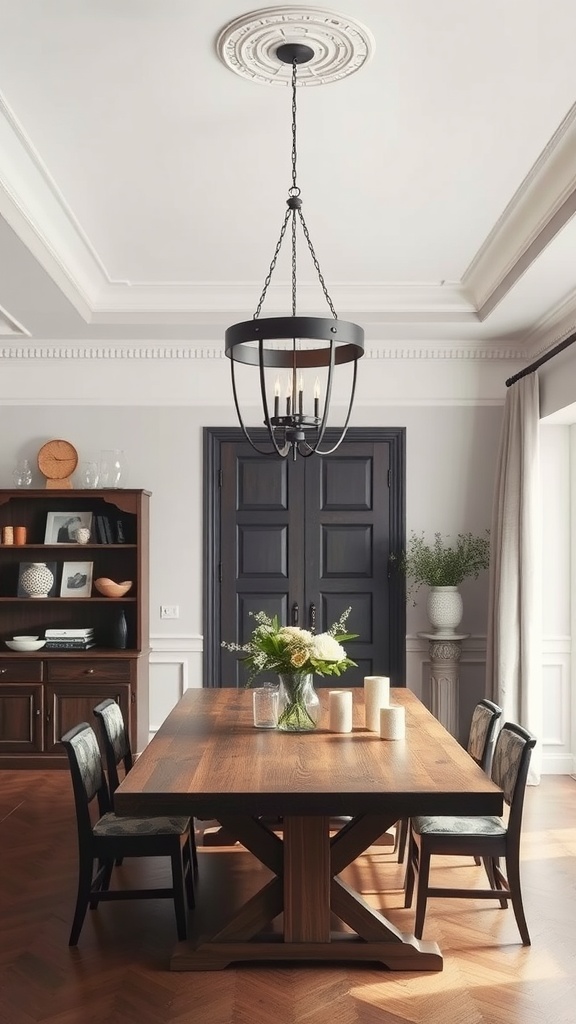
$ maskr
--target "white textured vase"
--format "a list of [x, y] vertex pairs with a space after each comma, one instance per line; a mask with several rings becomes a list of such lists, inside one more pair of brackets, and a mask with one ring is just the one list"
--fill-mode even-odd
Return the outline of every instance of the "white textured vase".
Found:
[[454, 633], [462, 618], [463, 612], [463, 603], [461, 595], [456, 586], [431, 587], [427, 599], [427, 613], [433, 632], [447, 634]]
[[31, 563], [29, 567], [23, 572], [20, 583], [23, 591], [31, 598], [46, 598], [50, 591], [54, 582], [54, 576], [52, 572], [45, 563]]

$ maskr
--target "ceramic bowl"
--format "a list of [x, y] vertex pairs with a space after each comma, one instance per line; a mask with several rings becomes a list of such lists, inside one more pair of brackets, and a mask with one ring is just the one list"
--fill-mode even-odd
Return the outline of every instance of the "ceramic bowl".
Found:
[[37, 635], [14, 635], [12, 639], [14, 641], [35, 641], [41, 638]]
[[39, 650], [45, 645], [46, 641], [45, 639], [23, 639], [21, 638], [17, 640], [15, 639], [11, 641], [5, 641], [7, 647], [12, 650], [22, 652], [30, 652]]
[[94, 586], [99, 593], [106, 597], [117, 598], [124, 596], [131, 588], [134, 582], [129, 580], [117, 583], [108, 578], [99, 578], [94, 581]]

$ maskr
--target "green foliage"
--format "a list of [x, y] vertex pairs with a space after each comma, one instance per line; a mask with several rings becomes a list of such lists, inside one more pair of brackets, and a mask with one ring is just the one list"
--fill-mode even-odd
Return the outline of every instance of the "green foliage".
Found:
[[471, 533], [458, 534], [454, 542], [449, 544], [450, 537], [435, 533], [433, 542], [427, 542], [423, 534], [411, 533], [405, 552], [400, 556], [399, 566], [410, 582], [407, 592], [407, 597], [412, 596], [423, 584], [431, 587], [446, 586], [457, 586], [466, 578], [477, 578], [481, 571], [489, 568], [490, 552], [489, 530], [482, 536], [475, 536]]
[[241, 659], [251, 671], [246, 685], [251, 685], [256, 675], [262, 672], [291, 673], [315, 673], [326, 676], [339, 676], [348, 668], [357, 664], [346, 654], [341, 642], [357, 638], [357, 634], [346, 632], [345, 624], [351, 609], [347, 608], [338, 621], [324, 633], [316, 635], [298, 627], [282, 626], [276, 616], [270, 618], [263, 612], [251, 613], [257, 624], [248, 643], [241, 645], [222, 641], [221, 646], [230, 651], [244, 654]]

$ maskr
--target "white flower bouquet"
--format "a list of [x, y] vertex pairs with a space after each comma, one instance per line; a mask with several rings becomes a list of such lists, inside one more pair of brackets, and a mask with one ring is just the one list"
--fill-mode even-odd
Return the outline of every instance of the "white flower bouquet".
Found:
[[316, 635], [307, 630], [292, 626], [281, 626], [276, 616], [272, 619], [263, 612], [252, 613], [257, 624], [248, 643], [241, 645], [222, 641], [222, 646], [230, 651], [244, 654], [242, 660], [251, 671], [246, 685], [251, 685], [255, 677], [262, 672], [274, 672], [278, 674], [316, 674], [324, 676], [339, 676], [348, 668], [357, 664], [347, 656], [342, 642], [356, 638], [358, 634], [346, 632], [345, 624], [352, 608], [348, 608], [337, 621], [326, 632]]

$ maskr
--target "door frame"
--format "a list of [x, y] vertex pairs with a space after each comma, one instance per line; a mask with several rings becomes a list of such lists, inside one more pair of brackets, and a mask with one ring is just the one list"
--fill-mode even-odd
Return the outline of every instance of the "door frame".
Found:
[[[217, 639], [220, 635], [219, 584], [219, 566], [216, 554], [219, 547], [219, 537], [221, 481], [221, 446], [225, 443], [239, 443], [247, 441], [240, 427], [203, 427], [204, 486], [203, 505], [203, 678], [205, 687], [217, 687], [215, 680], [215, 668], [217, 661]], [[340, 451], [345, 451], [346, 442], [386, 442], [389, 446], [390, 485], [389, 490], [390, 535], [390, 553], [396, 555], [405, 549], [406, 527], [406, 427], [354, 427], [348, 429]], [[406, 680], [406, 586], [404, 574], [393, 572], [389, 566], [390, 630], [390, 672], [397, 678]], [[265, 428], [257, 428], [250, 431], [251, 436], [257, 444], [266, 443], [268, 434]], [[327, 444], [336, 444], [341, 432], [337, 428], [327, 429], [324, 436]]]

